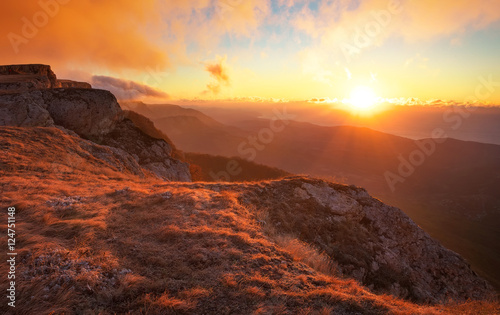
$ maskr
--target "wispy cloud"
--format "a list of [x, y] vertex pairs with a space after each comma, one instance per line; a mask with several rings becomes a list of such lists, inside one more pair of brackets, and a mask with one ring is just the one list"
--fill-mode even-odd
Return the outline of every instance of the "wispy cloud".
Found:
[[211, 77], [214, 81], [207, 84], [207, 90], [202, 93], [206, 93], [210, 92], [214, 94], [219, 94], [222, 86], [227, 86], [230, 84], [230, 80], [228, 72], [228, 68], [226, 63], [227, 57], [219, 57], [216, 61], [205, 64], [205, 70], [209, 73]]
[[145, 97], [160, 98], [165, 99], [170, 98], [168, 94], [164, 92], [143, 84], [138, 83], [133, 81], [124, 80], [117, 78], [106, 76], [93, 76], [91, 81], [94, 88], [104, 89], [112, 92], [118, 99], [123, 100], [131, 100], [140, 99]]

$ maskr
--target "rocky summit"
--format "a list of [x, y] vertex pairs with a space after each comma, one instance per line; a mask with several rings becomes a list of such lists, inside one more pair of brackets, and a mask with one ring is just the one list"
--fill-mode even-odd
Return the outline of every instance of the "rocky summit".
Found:
[[[125, 154], [129, 154], [144, 168], [165, 180], [184, 181], [190, 181], [189, 165], [172, 157], [174, 149], [170, 144], [163, 140], [153, 138], [145, 134], [137, 128], [126, 118], [114, 95], [108, 91], [92, 89], [89, 84], [57, 79], [49, 65], [13, 65], [11, 66], [0, 66], [0, 126], [35, 127], [58, 127], [68, 132], [74, 132], [83, 138], [91, 140], [98, 144], [104, 143], [124, 151]], [[127, 134], [128, 138], [121, 137], [111, 140], [112, 135], [123, 135]], [[135, 144], [131, 148], [130, 143]]]
[[8, 65], [0, 66], [0, 94], [5, 92], [14, 91], [22, 91], [55, 88], [68, 88], [72, 87], [79, 88], [91, 88], [90, 83], [67, 80], [58, 80], [50, 66], [38, 64], [22, 64], [20, 65]]

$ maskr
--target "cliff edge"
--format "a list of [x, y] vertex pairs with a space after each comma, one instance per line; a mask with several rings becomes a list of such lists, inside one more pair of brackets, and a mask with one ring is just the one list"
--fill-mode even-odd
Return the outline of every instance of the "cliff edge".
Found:
[[0, 66], [0, 126], [33, 127], [61, 127], [97, 144], [105, 144], [121, 150], [132, 156], [140, 166], [164, 180], [181, 181], [191, 181], [188, 164], [172, 157], [172, 148], [168, 143], [160, 139], [152, 138], [144, 133], [126, 118], [114, 95], [108, 91], [92, 89], [89, 84], [57, 79], [50, 66], [42, 65], [13, 65], [9, 66]]

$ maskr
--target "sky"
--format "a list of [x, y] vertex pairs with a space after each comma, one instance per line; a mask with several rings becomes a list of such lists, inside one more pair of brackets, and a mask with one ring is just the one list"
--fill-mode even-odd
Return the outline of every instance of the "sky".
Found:
[[439, 0], [316, 0], [312, 1], [292, 0], [198, 0], [144, 1], [44, 0], [28, 1], [4, 1], [0, 10], [1, 58], [3, 64], [24, 63], [49, 63], [60, 78], [89, 81], [95, 87], [109, 89], [122, 99], [191, 100], [249, 100], [302, 101], [316, 99], [343, 100], [358, 86], [367, 86], [380, 98], [409, 103], [414, 102], [432, 103], [436, 101], [500, 105], [500, 0]]

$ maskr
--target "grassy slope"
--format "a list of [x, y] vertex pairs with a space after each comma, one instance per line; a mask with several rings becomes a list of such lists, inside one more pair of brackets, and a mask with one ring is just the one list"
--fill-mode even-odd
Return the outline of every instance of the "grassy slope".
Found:
[[[420, 306], [388, 296], [373, 294], [353, 280], [338, 278], [325, 261], [323, 256], [308, 245], [286, 237], [271, 237], [259, 222], [258, 209], [243, 208], [238, 202], [239, 192], [221, 189], [221, 185], [204, 183], [165, 183], [148, 177], [140, 178], [118, 172], [101, 161], [84, 159], [73, 163], [78, 148], [72, 137], [66, 136], [51, 142], [49, 128], [29, 129], [7, 128], [9, 133], [0, 137], [0, 145], [4, 152], [0, 158], [0, 207], [16, 206], [17, 210], [17, 249], [18, 253], [17, 278], [18, 302], [16, 310], [18, 314], [76, 313], [86, 311], [109, 313], [166, 314], [170, 313], [311, 314], [351, 313], [374, 314], [458, 314], [493, 314], [500, 310], [497, 304], [475, 302], [464, 305]], [[2, 230], [6, 230], [6, 212], [2, 211], [0, 217]], [[3, 302], [0, 311], [8, 314], [12, 311]], [[8, 265], [0, 263], [0, 273], [6, 274]], [[239, 184], [239, 190], [244, 191], [247, 184]], [[61, 155], [67, 156], [64, 160], [58, 160]]]

